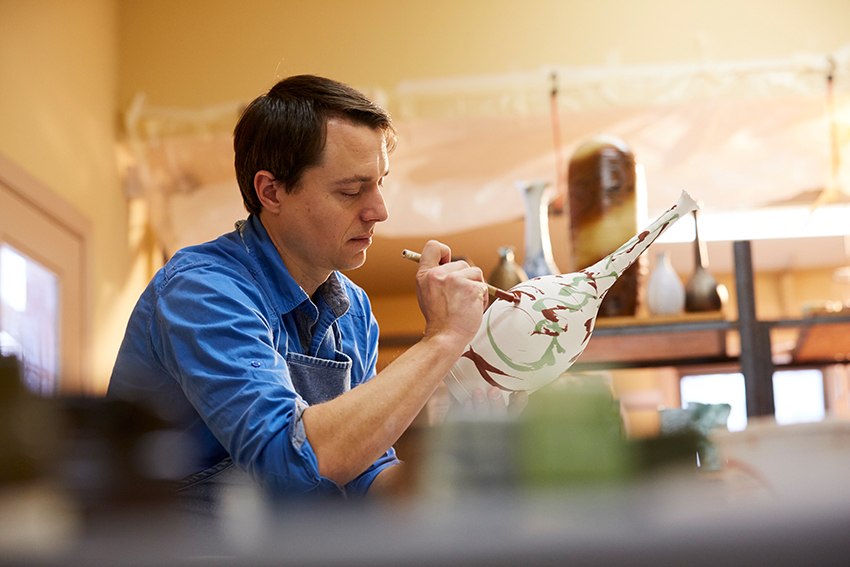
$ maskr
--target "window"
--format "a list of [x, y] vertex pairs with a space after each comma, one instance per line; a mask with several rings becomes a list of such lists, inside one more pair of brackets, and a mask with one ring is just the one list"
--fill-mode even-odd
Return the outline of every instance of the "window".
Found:
[[41, 394], [53, 394], [56, 390], [56, 379], [59, 374], [59, 283], [55, 274], [37, 262], [27, 257], [8, 244], [0, 244], [0, 349], [5, 354], [13, 354], [23, 361], [25, 383], [31, 391]]
[[730, 431], [739, 431], [746, 428], [747, 422], [745, 384], [743, 375], [739, 373], [724, 374], [692, 375], [683, 377], [680, 382], [680, 390], [682, 407], [687, 407], [688, 403], [695, 402], [708, 404], [727, 403], [731, 405], [731, 411], [726, 425]]
[[46, 187], [37, 182], [18, 166], [0, 154], [0, 349], [22, 359], [25, 380], [31, 390], [40, 394], [73, 394], [87, 392], [90, 382], [87, 372], [88, 331], [84, 323], [87, 305], [85, 260], [89, 229], [88, 221]]
[[819, 370], [809, 369], [805, 370], [779, 371], [775, 372], [773, 377], [775, 410], [776, 423], [785, 424], [822, 421], [825, 416], [824, 387], [823, 373]]
[[[823, 376], [821, 371], [812, 369], [804, 370], [785, 370], [775, 372], [773, 378], [775, 413], [776, 422], [781, 425], [804, 422], [821, 421], [825, 415]], [[727, 424], [729, 431], [739, 431], [745, 429], [747, 425], [746, 394], [744, 376], [740, 373], [691, 375], [682, 378], [680, 382], [681, 403], [684, 408], [689, 402], [712, 403], [728, 403], [732, 408]]]

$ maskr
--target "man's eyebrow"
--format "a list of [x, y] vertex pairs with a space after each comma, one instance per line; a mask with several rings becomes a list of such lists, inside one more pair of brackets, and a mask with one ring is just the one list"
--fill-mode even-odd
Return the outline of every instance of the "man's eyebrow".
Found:
[[350, 184], [357, 183], [364, 183], [369, 181], [372, 179], [371, 176], [360, 176], [357, 175], [338, 179], [333, 182], [333, 184], [338, 185]]
[[[366, 175], [357, 175], [338, 179], [332, 182], [335, 185], [344, 185], [358, 183], [364, 183], [372, 181], [374, 179], [370, 176]], [[381, 176], [384, 177], [389, 174], [389, 170], [385, 170], [387, 171]]]

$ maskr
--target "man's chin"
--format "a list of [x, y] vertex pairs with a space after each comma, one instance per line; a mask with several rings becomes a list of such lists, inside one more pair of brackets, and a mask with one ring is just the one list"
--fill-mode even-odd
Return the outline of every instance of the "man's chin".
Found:
[[356, 255], [348, 259], [340, 269], [342, 272], [355, 270], [361, 267], [365, 264], [366, 258], [366, 251], [364, 250]]

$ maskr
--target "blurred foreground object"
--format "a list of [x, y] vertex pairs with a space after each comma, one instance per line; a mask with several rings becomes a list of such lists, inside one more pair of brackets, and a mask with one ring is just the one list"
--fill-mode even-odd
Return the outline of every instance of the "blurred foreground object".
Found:
[[171, 429], [165, 421], [143, 406], [98, 398], [74, 397], [39, 397], [29, 392], [23, 385], [19, 363], [16, 358], [0, 357], [0, 449], [4, 453], [0, 463], [0, 489], [29, 484], [46, 484], [61, 492], [81, 512], [156, 506], [172, 501], [177, 482], [190, 471], [188, 464], [194, 457], [193, 446], [182, 433]]
[[559, 381], [537, 395], [530, 398], [525, 417], [520, 428], [523, 479], [530, 486], [536, 488], [551, 488], [603, 482], [622, 481], [633, 473], [634, 461], [622, 427], [619, 403], [614, 400], [609, 386], [605, 382], [591, 378], [577, 377]]
[[726, 430], [728, 418], [732, 408], [728, 403], [718, 404], [707, 404], [690, 402], [685, 409], [673, 408], [660, 410], [661, 433], [668, 436], [685, 433], [695, 433], [698, 437], [698, 455], [700, 467], [707, 471], [715, 471], [721, 469], [721, 462], [716, 448], [710, 440], [709, 435], [716, 429]]
[[641, 440], [629, 439], [625, 432], [619, 401], [615, 399], [608, 378], [595, 374], [566, 374], [530, 398], [525, 409], [521, 414], [462, 413], [431, 430], [425, 444], [425, 464], [419, 479], [425, 498], [451, 498], [470, 495], [503, 496], [516, 493], [580, 491], [605, 487], [624, 486], [641, 481], [656, 473], [676, 473], [684, 483], [698, 482], [698, 470], [696, 460], [701, 435], [692, 429], [684, 428], [656, 438]]
[[55, 455], [58, 443], [57, 432], [58, 421], [56, 412], [46, 400], [33, 395], [24, 387], [22, 366], [16, 357], [0, 355], [0, 450], [2, 454], [0, 461], [0, 486], [15, 483], [32, 481], [41, 477], [44, 472], [44, 463]]

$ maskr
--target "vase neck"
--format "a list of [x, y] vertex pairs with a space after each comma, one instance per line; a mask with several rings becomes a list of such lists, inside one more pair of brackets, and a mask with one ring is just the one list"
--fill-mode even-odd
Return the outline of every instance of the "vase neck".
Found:
[[687, 193], [683, 193], [676, 205], [662, 214], [644, 230], [636, 235], [610, 254], [586, 270], [597, 278], [597, 285], [600, 292], [606, 291], [623, 272], [630, 267], [647, 248], [672, 224], [695, 209], [696, 205]]
[[694, 229], [695, 233], [694, 242], [694, 247], [695, 269], [707, 269], [708, 265], [708, 260], [706, 246], [705, 242], [701, 240], [699, 234], [697, 209], [692, 212], [694, 223]]
[[553, 259], [548, 221], [548, 206], [551, 189], [546, 183], [531, 183], [524, 185], [521, 189], [525, 206], [525, 223], [524, 228], [526, 257], [542, 254], [548, 261]]

